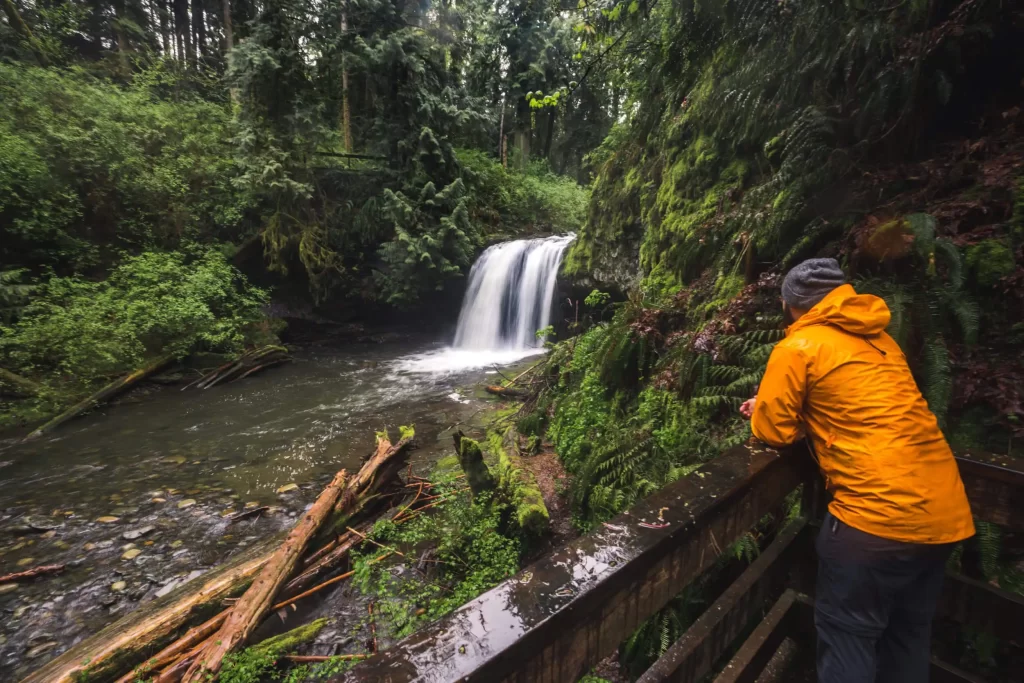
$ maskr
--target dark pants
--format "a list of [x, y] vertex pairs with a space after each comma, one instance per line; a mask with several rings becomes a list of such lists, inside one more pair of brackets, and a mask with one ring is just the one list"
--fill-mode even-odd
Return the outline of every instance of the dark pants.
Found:
[[931, 624], [942, 585], [946, 561], [954, 545], [921, 545], [888, 540], [854, 529], [827, 513], [816, 546], [819, 560], [816, 590], [815, 619], [817, 634], [817, 667], [819, 683], [927, 683], [929, 675]]

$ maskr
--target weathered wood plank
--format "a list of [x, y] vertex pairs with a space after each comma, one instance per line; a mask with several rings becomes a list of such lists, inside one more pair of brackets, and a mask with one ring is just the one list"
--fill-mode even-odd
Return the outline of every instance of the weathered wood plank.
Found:
[[712, 670], [713, 665], [745, 630], [753, 618], [763, 615], [766, 601], [773, 600], [784, 591], [796, 556], [812, 551], [806, 518], [801, 518], [791, 522], [684, 634], [681, 638], [638, 679], [637, 683], [654, 683], [662, 681], [696, 681]]
[[1003, 641], [1019, 646], [1024, 645], [1024, 597], [995, 587], [987, 583], [948, 572], [939, 603], [937, 615], [991, 634]]
[[453, 681], [576, 681], [636, 628], [715, 561], [719, 554], [806, 478], [812, 461], [798, 453], [780, 454], [762, 446], [743, 447], [730, 450], [701, 469], [702, 476], [690, 476], [671, 484], [606, 525], [560, 549], [431, 626], [333, 680], [354, 682]]
[[1024, 531], [1024, 517], [1018, 513], [1024, 508], [1024, 471], [1019, 460], [1011, 457], [989, 454], [963, 453], [956, 456], [971, 508], [975, 518], [998, 524], [1011, 531]]
[[805, 605], [808, 599], [790, 589], [785, 591], [762, 621], [755, 629], [722, 671], [715, 679], [715, 683], [753, 683], [789, 633], [791, 623], [802, 599]]
[[931, 683], [986, 683], [982, 678], [953, 666], [941, 660], [934, 656], [931, 657], [930, 677]]

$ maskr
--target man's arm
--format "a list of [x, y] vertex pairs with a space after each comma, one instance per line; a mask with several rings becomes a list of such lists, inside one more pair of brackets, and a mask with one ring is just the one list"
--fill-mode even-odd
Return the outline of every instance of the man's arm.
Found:
[[784, 346], [776, 346], [771, 355], [754, 404], [751, 425], [754, 435], [760, 440], [777, 447], [793, 444], [803, 438], [802, 410], [806, 393], [807, 370], [804, 358], [799, 352]]

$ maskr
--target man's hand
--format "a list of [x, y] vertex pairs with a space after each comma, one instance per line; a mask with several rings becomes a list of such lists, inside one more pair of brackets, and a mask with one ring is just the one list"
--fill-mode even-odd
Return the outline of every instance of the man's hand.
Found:
[[747, 400], [743, 403], [741, 405], [739, 409], [740, 413], [746, 418], [749, 419], [752, 417], [757, 399], [756, 397]]

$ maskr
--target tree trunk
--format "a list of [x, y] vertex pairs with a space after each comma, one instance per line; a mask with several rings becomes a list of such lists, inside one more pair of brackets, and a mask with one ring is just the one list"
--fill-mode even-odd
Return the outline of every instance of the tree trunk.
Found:
[[12, 27], [25, 41], [35, 55], [40, 66], [48, 66], [48, 61], [45, 56], [30, 29], [21, 16], [12, 0], [3, 0], [4, 6], [4, 10]]
[[193, 30], [195, 51], [197, 59], [205, 58], [206, 54], [206, 33], [203, 0], [192, 0], [192, 26]]
[[228, 610], [224, 610], [202, 624], [191, 629], [185, 634], [155, 655], [149, 658], [141, 665], [118, 679], [115, 683], [133, 683], [140, 680], [147, 680], [149, 676], [175, 661], [184, 654], [206, 640], [220, 628], [228, 616]]
[[503, 167], [507, 168], [507, 159], [505, 141], [505, 135], [504, 131], [506, 103], [504, 94], [502, 94], [501, 101], [501, 109], [499, 125], [498, 148], [499, 146], [498, 153]]
[[200, 652], [183, 677], [184, 683], [199, 683], [218, 673], [224, 657], [238, 646], [245, 643], [270, 608], [279, 589], [291, 574], [310, 541], [341, 497], [347, 474], [342, 469], [321, 494], [305, 516], [295, 527], [284, 542], [263, 568], [253, 584], [231, 609], [228, 618], [218, 632], [209, 639], [209, 645]]
[[164, 56], [169, 57], [173, 55], [173, 47], [169, 27], [169, 21], [167, 0], [157, 0], [158, 16]]
[[121, 378], [101, 389], [30, 433], [23, 441], [29, 441], [49, 432], [83, 412], [117, 395], [171, 363], [176, 358], [176, 354], [168, 354], [158, 359], [147, 366]]
[[280, 536], [276, 536], [262, 545], [197, 579], [167, 598], [136, 610], [37, 670], [24, 679], [21, 683], [76, 683], [87, 676], [92, 680], [106, 680], [123, 671], [123, 667], [139, 659], [141, 654], [166, 644], [169, 638], [190, 621], [198, 611], [221, 602], [247, 585], [266, 563], [280, 542]]
[[493, 395], [514, 399], [524, 399], [528, 397], [528, 392], [522, 390], [494, 385], [485, 385], [485, 391]]
[[222, 0], [223, 20], [223, 25], [225, 41], [225, 54], [229, 53], [234, 47], [232, 18], [231, 13], [231, 4], [230, 0]]
[[[347, 152], [352, 152], [351, 121], [349, 95], [349, 73], [347, 67], [347, 59], [343, 49], [341, 58], [342, 76], [342, 126], [344, 145], [344, 150]], [[340, 29], [343, 40], [347, 29], [347, 13], [343, 7], [341, 14]]]
[[557, 107], [550, 107], [549, 112], [547, 126], [545, 133], [545, 139], [543, 153], [543, 158], [546, 160], [550, 160], [550, 155], [554, 132], [557, 120]]
[[173, 0], [174, 5], [175, 25], [178, 35], [178, 42], [180, 51], [179, 58], [190, 63], [194, 61], [194, 57], [192, 41], [192, 35], [188, 0]]

